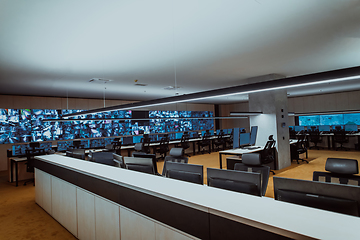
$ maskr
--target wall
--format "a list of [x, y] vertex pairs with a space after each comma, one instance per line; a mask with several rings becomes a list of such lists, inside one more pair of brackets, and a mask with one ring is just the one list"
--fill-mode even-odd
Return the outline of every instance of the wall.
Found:
[[[226, 117], [230, 116], [230, 112], [247, 112], [249, 111], [249, 107], [248, 102], [244, 102], [240, 103], [223, 105], [220, 105], [220, 116], [225, 117]], [[248, 132], [249, 130], [249, 120], [250, 119], [247, 118], [243, 119], [224, 119], [220, 120], [220, 128], [222, 129], [235, 128], [239, 127], [242, 128], [246, 128]]]
[[[93, 109], [100, 108], [104, 107], [104, 103], [103, 99], [90, 99], [72, 98], [48, 97], [23, 96], [7, 95], [0, 95], [0, 108], [21, 109], [26, 109], [24, 108], [33, 109]], [[160, 106], [151, 107], [137, 110], [144, 110], [185, 111], [214, 111], [214, 105], [210, 104], [199, 104], [181, 103], [176, 104], [171, 104]], [[12, 144], [0, 144], [0, 171], [8, 170], [8, 164], [6, 152], [7, 149], [10, 149]], [[130, 103], [133, 101], [115, 100], [106, 100], [105, 103], [106, 107]]]

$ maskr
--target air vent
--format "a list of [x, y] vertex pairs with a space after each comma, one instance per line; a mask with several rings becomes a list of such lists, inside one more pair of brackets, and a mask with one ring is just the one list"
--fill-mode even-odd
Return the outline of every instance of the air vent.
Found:
[[181, 88], [178, 86], [175, 88], [175, 86], [170, 86], [163, 88], [166, 90], [173, 90]]
[[103, 84], [106, 83], [110, 82], [113, 80], [101, 78], [93, 78], [88, 81], [91, 83]]
[[133, 85], [138, 86], [147, 86], [149, 84], [141, 83], [136, 83]]

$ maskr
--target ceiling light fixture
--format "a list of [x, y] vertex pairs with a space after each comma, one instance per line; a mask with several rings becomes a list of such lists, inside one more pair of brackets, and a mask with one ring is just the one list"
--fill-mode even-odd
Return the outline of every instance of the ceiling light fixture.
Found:
[[244, 94], [274, 90], [292, 88], [320, 84], [360, 79], [360, 67], [355, 67], [351, 68], [343, 69], [325, 72], [285, 78], [267, 81], [265, 82], [260, 82], [212, 90], [201, 92], [170, 97], [139, 102], [103, 108], [90, 110], [78, 113], [68, 114], [61, 117], [65, 118], [110, 111], [121, 110], [126, 110], [150, 107], [169, 104], [202, 100], [217, 97], [222, 97], [240, 94]]

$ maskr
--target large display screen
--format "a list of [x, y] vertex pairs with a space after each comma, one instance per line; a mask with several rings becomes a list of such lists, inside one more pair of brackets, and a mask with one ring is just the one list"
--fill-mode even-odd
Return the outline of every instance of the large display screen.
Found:
[[[203, 117], [213, 117], [213, 112], [209, 111], [116, 111], [80, 116], [75, 117], [68, 121], [43, 121], [51, 119], [60, 119], [61, 115], [81, 112], [85, 110], [34, 109], [0, 109], [0, 144], [31, 142], [56, 141], [77, 139], [113, 137], [120, 136], [150, 134], [176, 132], [206, 130], [210, 130], [214, 129], [214, 121], [211, 119], [200, 119]], [[141, 118], [158, 118], [150, 120], [141, 120]], [[170, 138], [177, 139], [177, 135], [171, 135]], [[175, 119], [160, 119], [162, 118], [177, 118]], [[186, 119], [188, 117], [197, 119]], [[127, 120], [118, 120], [120, 119], [129, 119]]]

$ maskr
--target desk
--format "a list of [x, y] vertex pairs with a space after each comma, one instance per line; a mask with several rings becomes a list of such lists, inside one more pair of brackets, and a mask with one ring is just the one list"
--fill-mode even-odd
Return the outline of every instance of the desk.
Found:
[[245, 153], [251, 153], [261, 151], [263, 150], [264, 146], [259, 146], [259, 148], [253, 149], [240, 148], [227, 150], [221, 151], [219, 151], [219, 159], [220, 169], [222, 169], [222, 155], [235, 155], [240, 156]]
[[[245, 239], [251, 239], [257, 236], [263, 239], [358, 239], [359, 235], [360, 218], [288, 203], [265, 197], [258, 197], [206, 186], [176, 180], [138, 172], [55, 155], [35, 156], [35, 202], [79, 239], [96, 239], [95, 234], [100, 239], [110, 235], [115, 239], [124, 239], [141, 235], [151, 239], [160, 239], [162, 234], [170, 239], [184, 239], [196, 237], [202, 239], [236, 239], [240, 236]], [[95, 222], [95, 216], [103, 220]]]
[[12, 157], [11, 159], [10, 157], [11, 174], [10, 172], [11, 176], [10, 182], [13, 182], [13, 167], [15, 163], [15, 172], [16, 188], [18, 185], [18, 163], [21, 162], [26, 162], [27, 160], [27, 158], [25, 157]]

